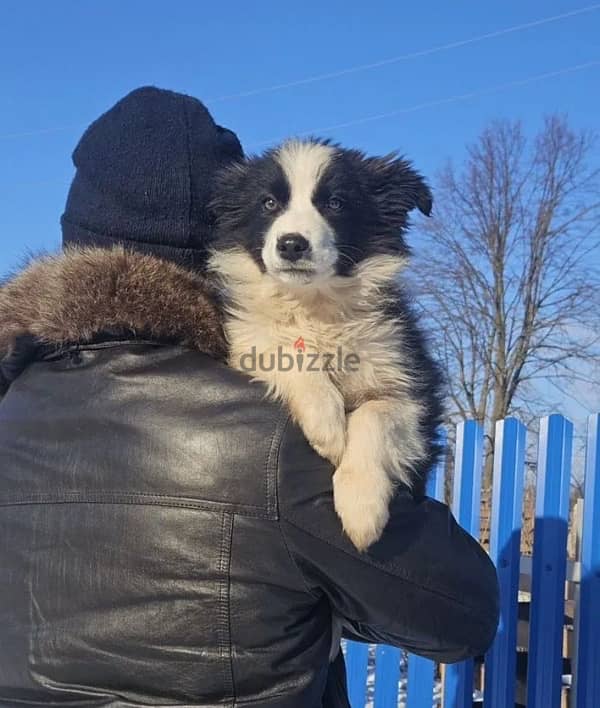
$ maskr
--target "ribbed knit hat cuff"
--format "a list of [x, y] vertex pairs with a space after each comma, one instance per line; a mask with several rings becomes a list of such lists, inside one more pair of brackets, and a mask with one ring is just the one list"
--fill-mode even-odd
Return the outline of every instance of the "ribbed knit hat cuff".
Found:
[[117, 246], [165, 259], [190, 269], [200, 269], [206, 264], [207, 253], [205, 249], [200, 250], [196, 249], [175, 247], [166, 245], [135, 240], [127, 240], [120, 238], [112, 238], [108, 236], [96, 233], [77, 224], [71, 222], [63, 215], [61, 219], [64, 246], [92, 247], [109, 249]]

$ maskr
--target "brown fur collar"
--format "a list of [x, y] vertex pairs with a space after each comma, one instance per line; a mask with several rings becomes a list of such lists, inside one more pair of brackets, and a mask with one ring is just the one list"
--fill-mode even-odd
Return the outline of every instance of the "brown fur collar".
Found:
[[42, 343], [56, 346], [93, 341], [99, 334], [117, 332], [125, 336], [179, 343], [218, 358], [224, 358], [226, 349], [221, 316], [215, 295], [204, 276], [151, 256], [134, 253], [116, 246], [113, 250], [95, 249], [70, 249], [61, 254], [43, 258], [34, 262], [0, 288], [0, 354], [11, 351], [20, 336], [33, 336]]

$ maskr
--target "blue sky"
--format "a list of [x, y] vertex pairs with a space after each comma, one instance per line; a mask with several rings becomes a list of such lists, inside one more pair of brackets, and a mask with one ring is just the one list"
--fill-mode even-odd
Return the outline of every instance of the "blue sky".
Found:
[[[427, 3], [344, 0], [197, 2], [188, 1], [124, 0], [2, 0], [0, 11], [0, 275], [15, 267], [26, 252], [59, 245], [59, 220], [72, 174], [70, 155], [86, 125], [134, 87], [149, 84], [186, 92], [205, 100], [220, 123], [236, 130], [248, 151], [261, 149], [266, 141], [311, 130], [374, 153], [400, 148], [430, 178], [447, 158], [460, 159], [466, 145], [491, 118], [521, 118], [528, 130], [536, 130], [545, 114], [565, 111], [577, 128], [600, 128], [600, 65], [494, 91], [490, 88], [600, 60], [600, 4], [595, 10], [510, 33], [336, 77], [245, 96], [239, 94], [409, 54], [592, 6], [584, 0], [507, 0], [499, 2], [433, 0]], [[353, 123], [364, 118], [395, 112], [382, 119]], [[350, 121], [354, 125], [327, 130]]]

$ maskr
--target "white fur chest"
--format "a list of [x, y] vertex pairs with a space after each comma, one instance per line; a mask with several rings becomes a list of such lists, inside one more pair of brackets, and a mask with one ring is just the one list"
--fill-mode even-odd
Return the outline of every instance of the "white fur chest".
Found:
[[311, 385], [311, 374], [324, 374], [341, 391], [349, 409], [374, 395], [393, 396], [404, 388], [411, 378], [404, 362], [402, 342], [402, 323], [385, 313], [386, 296], [405, 264], [403, 258], [379, 256], [359, 264], [353, 277], [333, 278], [325, 285], [296, 289], [281, 285], [274, 279], [262, 273], [248, 255], [239, 251], [231, 251], [213, 258], [213, 268], [222, 274], [227, 287], [228, 314], [226, 328], [230, 349], [231, 366], [269, 384], [275, 393], [284, 378], [301, 373], [304, 385]]
[[319, 308], [308, 307], [304, 304], [276, 299], [256, 308], [236, 307], [228, 321], [227, 332], [230, 345], [230, 365], [258, 379], [269, 383], [283, 375], [306, 374], [306, 386], [311, 384], [310, 374], [324, 374], [339, 388], [350, 410], [374, 393], [392, 393], [407, 378], [402, 366], [401, 328], [396, 320], [384, 317], [382, 310], [374, 306], [341, 310], [339, 303], [321, 302]]

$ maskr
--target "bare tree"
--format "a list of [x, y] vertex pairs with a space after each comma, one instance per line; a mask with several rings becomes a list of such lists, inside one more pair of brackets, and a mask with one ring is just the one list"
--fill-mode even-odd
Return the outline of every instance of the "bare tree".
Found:
[[[432, 332], [448, 375], [451, 419], [475, 418], [486, 423], [489, 453], [493, 451], [495, 421], [514, 413], [526, 418], [539, 412], [540, 379], [562, 386], [585, 380], [594, 358], [598, 356], [600, 312], [600, 283], [598, 263], [600, 254], [600, 169], [589, 166], [595, 152], [593, 135], [573, 132], [564, 117], [548, 117], [536, 139], [527, 141], [520, 123], [494, 122], [468, 149], [464, 167], [459, 171], [450, 165], [442, 171], [435, 189], [435, 215], [426, 228], [424, 240], [417, 250], [416, 276], [426, 314], [432, 321]], [[487, 459], [485, 481], [491, 480], [491, 454]]]

